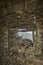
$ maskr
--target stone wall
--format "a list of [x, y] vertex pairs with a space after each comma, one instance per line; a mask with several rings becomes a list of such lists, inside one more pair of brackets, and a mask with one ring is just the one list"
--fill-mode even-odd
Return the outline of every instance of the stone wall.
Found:
[[[0, 0], [0, 54], [1, 52], [0, 57], [1, 58], [0, 61], [1, 61], [0, 64], [3, 65], [43, 65], [43, 1], [39, 0], [35, 1], [37, 0], [24, 0], [26, 1], [22, 0], [11, 0], [13, 1], [9, 0], [10, 1], [6, 0], [5, 1], [1, 0], [3, 1]], [[26, 48], [26, 44], [25, 47], [23, 44], [23, 46], [19, 44], [24, 43], [25, 44], [26, 43], [30, 43], [31, 45], [31, 43], [25, 40], [25, 43], [22, 39], [18, 39], [16, 34], [18, 31], [18, 29], [25, 29], [34, 31], [35, 30], [37, 34], [36, 35], [36, 40], [34, 44], [36, 44], [32, 46], [34, 47], [29, 46], [31, 47]]]

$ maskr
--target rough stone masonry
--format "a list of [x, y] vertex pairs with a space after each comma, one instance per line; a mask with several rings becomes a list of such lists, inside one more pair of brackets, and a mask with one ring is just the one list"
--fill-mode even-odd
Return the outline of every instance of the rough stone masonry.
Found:
[[[43, 0], [0, 0], [0, 65], [43, 65]], [[17, 34], [16, 34], [18, 31], [18, 29], [26, 29], [27, 32], [27, 30], [30, 31], [36, 31], [36, 40], [33, 41], [35, 42], [32, 42], [26, 39], [24, 40], [21, 38], [17, 38]]]

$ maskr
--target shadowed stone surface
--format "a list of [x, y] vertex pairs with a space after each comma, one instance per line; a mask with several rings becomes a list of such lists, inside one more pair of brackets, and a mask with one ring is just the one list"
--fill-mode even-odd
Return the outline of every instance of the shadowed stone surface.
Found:
[[[0, 0], [0, 64], [3, 65], [43, 65], [43, 0], [36, 0], [38, 1], [34, 0]], [[18, 39], [17, 36], [18, 29], [26, 29], [27, 32], [27, 30], [30, 31], [36, 31], [36, 40], [33, 41], [33, 42], [29, 40], [25, 39], [24, 41], [22, 38]]]

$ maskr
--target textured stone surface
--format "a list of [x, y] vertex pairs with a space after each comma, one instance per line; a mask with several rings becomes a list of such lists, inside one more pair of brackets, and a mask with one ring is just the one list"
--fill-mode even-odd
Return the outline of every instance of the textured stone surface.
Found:
[[[0, 0], [0, 64], [3, 65], [43, 65], [43, 0], [36, 0], [38, 1], [34, 0], [24, 0], [26, 1], [22, 0]], [[24, 40], [20, 38], [21, 39], [18, 39], [16, 34], [18, 31], [18, 29], [25, 29], [33, 31], [33, 30], [36, 31], [36, 42], [35, 40], [32, 44], [32, 42], [28, 40]]]

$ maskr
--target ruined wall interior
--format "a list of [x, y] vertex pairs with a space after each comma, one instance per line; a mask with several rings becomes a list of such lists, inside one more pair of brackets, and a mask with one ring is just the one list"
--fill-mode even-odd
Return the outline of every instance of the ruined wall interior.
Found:
[[[0, 0], [0, 65], [43, 65], [43, 0]], [[32, 37], [33, 35], [32, 40], [28, 39], [25, 38], [24, 40], [24, 36], [22, 39], [22, 36], [18, 36], [17, 34], [22, 33], [23, 36], [23, 33], [26, 33], [31, 31], [32, 33]], [[36, 34], [34, 34], [35, 31]]]

